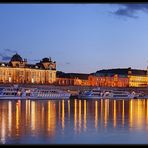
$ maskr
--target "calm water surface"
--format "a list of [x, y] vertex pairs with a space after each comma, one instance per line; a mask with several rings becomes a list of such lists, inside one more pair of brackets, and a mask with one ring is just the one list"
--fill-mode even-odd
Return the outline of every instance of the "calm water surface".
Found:
[[5, 100], [0, 100], [0, 144], [120, 144], [144, 144], [148, 143], [148, 99], [112, 100], [107, 99], [97, 100], [79, 100], [76, 99], [72, 100], [19, 100], [15, 101]]

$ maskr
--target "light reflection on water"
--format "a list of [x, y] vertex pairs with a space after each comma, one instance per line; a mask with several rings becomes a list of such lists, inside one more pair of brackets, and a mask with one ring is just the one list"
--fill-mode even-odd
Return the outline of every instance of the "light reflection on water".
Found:
[[1, 100], [0, 103], [0, 144], [20, 143], [24, 144], [29, 143], [37, 144], [64, 143], [64, 144], [71, 143], [73, 144], [78, 143], [99, 143], [138, 143], [148, 143], [148, 99], [144, 99], [116, 100], [111, 99], [91, 100], [81, 100], [76, 99], [72, 100], [17, 100], [19, 101]]

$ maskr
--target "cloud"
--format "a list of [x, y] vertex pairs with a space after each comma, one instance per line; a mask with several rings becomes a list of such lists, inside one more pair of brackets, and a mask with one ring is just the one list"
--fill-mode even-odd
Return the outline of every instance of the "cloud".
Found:
[[39, 62], [41, 60], [39, 59], [35, 59], [33, 60], [29, 60], [32, 61]]
[[4, 61], [9, 61], [11, 58], [13, 54], [17, 52], [16, 50], [7, 49], [3, 49], [0, 53], [1, 60]]
[[138, 16], [136, 15], [139, 11], [143, 12], [148, 13], [148, 3], [144, 4], [117, 4], [121, 7], [116, 10], [117, 11], [111, 12], [114, 14], [120, 16], [122, 16], [134, 18], [138, 18]]
[[3, 56], [2, 59], [4, 61], [8, 61], [12, 58], [9, 56]]
[[[3, 61], [7, 61], [7, 62], [11, 60], [12, 56], [17, 53], [19, 52], [17, 50], [7, 49], [2, 49], [4, 50], [0, 50], [0, 60]], [[41, 60], [39, 59], [26, 59], [29, 61], [38, 62]]]
[[3, 61], [7, 61], [11, 59], [11, 57], [3, 54], [1, 52], [0, 54], [1, 60]]
[[5, 49], [4, 48], [5, 52], [16, 53], [18, 53], [16, 52], [18, 51], [9, 49]]

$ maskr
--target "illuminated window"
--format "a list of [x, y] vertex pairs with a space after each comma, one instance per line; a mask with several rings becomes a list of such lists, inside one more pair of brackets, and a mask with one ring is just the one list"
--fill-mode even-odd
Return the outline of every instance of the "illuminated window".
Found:
[[9, 82], [13, 81], [12, 80], [10, 76], [9, 78]]
[[34, 79], [32, 78], [31, 82], [34, 83]]

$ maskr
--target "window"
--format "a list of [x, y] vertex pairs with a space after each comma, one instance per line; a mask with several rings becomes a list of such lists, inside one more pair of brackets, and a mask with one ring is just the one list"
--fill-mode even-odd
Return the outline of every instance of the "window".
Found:
[[0, 76], [4, 75], [3, 74], [3, 73], [0, 69]]
[[16, 67], [19, 67], [19, 65], [20, 64], [16, 63]]
[[50, 78], [52, 78], [52, 73], [50, 73]]

